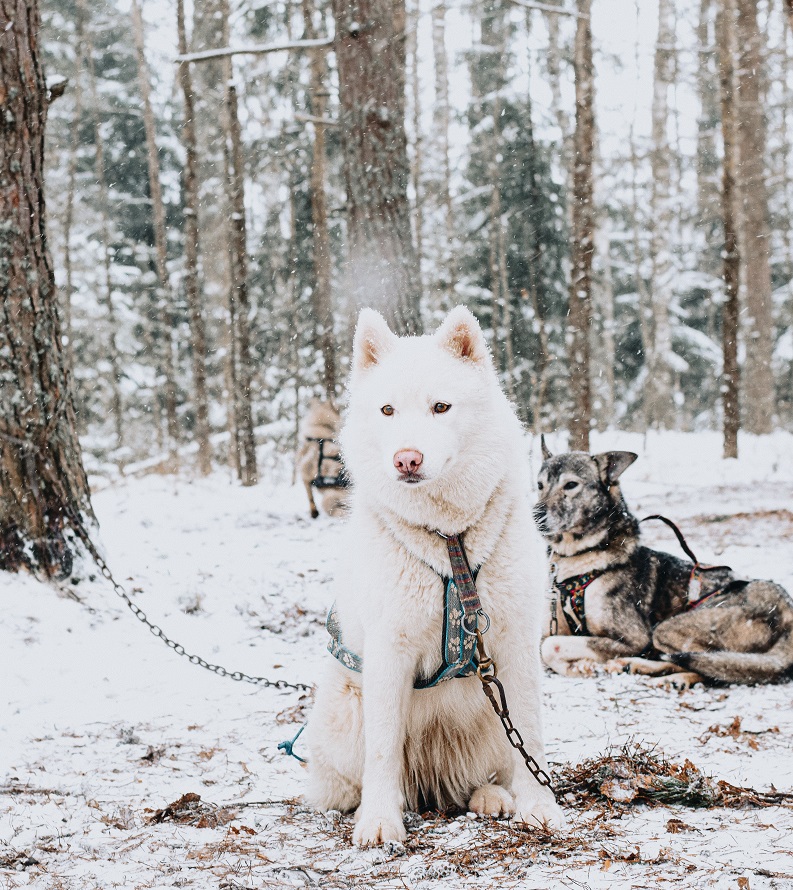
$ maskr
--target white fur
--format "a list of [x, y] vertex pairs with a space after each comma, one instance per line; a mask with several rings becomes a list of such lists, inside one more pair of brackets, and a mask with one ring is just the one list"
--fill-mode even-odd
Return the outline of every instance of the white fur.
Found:
[[[352, 509], [337, 587], [337, 607], [346, 645], [363, 656], [364, 674], [354, 674], [329, 657], [309, 727], [310, 799], [319, 809], [357, 810], [354, 843], [366, 845], [405, 838], [402, 811], [430, 795], [439, 804], [469, 806], [481, 812], [514, 813], [521, 822], [561, 827], [563, 819], [550, 791], [536, 783], [508, 742], [476, 676], [450, 680], [430, 690], [413, 690], [416, 673], [430, 674], [438, 667], [444, 591], [438, 575], [450, 573], [446, 544], [435, 532], [463, 533], [471, 565], [482, 564], [476, 587], [492, 625], [485, 639], [507, 693], [510, 712], [528, 750], [545, 769], [541, 730], [539, 645], [547, 567], [543, 547], [531, 517], [520, 423], [500, 389], [479, 325], [469, 311], [458, 306], [433, 336], [396, 338], [378, 314], [364, 309], [356, 329], [348, 414], [341, 438], [346, 466], [353, 479]], [[393, 464], [394, 453], [405, 448], [422, 452], [424, 479], [414, 485], [403, 481]], [[452, 405], [447, 413], [433, 413], [437, 401]], [[384, 404], [394, 407], [391, 417], [381, 414]]]

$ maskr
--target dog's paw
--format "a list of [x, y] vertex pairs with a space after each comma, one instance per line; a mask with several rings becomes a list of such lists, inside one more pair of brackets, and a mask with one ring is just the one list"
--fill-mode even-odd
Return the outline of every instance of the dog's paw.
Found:
[[600, 665], [593, 659], [583, 658], [568, 662], [564, 675], [570, 677], [585, 677], [589, 678], [595, 676]]
[[543, 828], [547, 830], [558, 831], [564, 830], [567, 824], [563, 812], [552, 797], [538, 799], [525, 805], [519, 804], [513, 818], [513, 822], [520, 823], [530, 828]]
[[475, 790], [469, 802], [468, 808], [471, 812], [496, 817], [511, 815], [516, 811], [513, 797], [505, 788], [494, 784], [487, 784]]
[[374, 814], [361, 813], [360, 807], [356, 814], [356, 824], [352, 835], [353, 844], [360, 847], [369, 847], [391, 842], [404, 842], [407, 836], [401, 813], [397, 816], [385, 816]]
[[670, 689], [687, 689], [696, 684], [702, 684], [705, 682], [702, 676], [693, 672], [679, 672], [663, 676], [654, 677], [648, 680], [648, 685]]

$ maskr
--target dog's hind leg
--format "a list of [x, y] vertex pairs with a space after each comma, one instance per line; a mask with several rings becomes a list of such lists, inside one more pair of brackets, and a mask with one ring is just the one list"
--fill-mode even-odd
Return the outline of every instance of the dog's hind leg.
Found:
[[318, 518], [319, 512], [314, 499], [314, 490], [311, 481], [306, 481], [305, 484], [310, 507], [310, 514], [312, 518]]
[[685, 670], [694, 671], [712, 680], [730, 683], [758, 683], [775, 681], [793, 668], [793, 608], [785, 590], [771, 581], [751, 581], [739, 590], [719, 595], [698, 608], [670, 618], [658, 625], [654, 633], [653, 644], [656, 649], [667, 654], [669, 660]]

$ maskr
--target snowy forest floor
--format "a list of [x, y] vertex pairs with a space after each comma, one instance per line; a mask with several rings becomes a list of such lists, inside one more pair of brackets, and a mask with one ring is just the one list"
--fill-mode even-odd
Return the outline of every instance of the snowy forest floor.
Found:
[[[5, 708], [0, 719], [0, 887], [87, 890], [112, 888], [443, 887], [600, 888], [793, 888], [793, 810], [779, 807], [734, 810], [652, 806], [574, 808], [564, 801], [571, 828], [564, 837], [517, 831], [502, 821], [424, 814], [413, 817], [405, 849], [359, 851], [350, 847], [351, 818], [314, 814], [301, 804], [304, 769], [275, 746], [295, 733], [310, 703], [297, 692], [262, 689], [216, 677], [177, 657], [138, 624], [101, 578], [79, 585], [80, 604], [27, 577], [0, 576], [0, 667]], [[236, 670], [311, 683], [325, 654], [324, 614], [331, 601], [340, 534], [338, 522], [309, 519], [302, 490], [271, 481], [243, 490], [219, 470], [207, 480], [155, 475], [113, 482], [97, 480], [94, 503], [109, 564], [149, 616], [189, 649]], [[544, 692], [547, 751], [552, 765], [575, 764], [625, 743], [641, 741], [681, 763], [687, 758], [713, 777], [763, 790], [793, 791], [793, 684], [756, 688], [698, 688], [681, 692], [655, 688], [645, 678], [606, 675], [579, 679], [546, 676]], [[700, 557], [725, 562], [751, 576], [772, 577], [793, 591], [793, 437], [783, 434], [743, 442], [740, 462], [721, 462], [719, 438], [710, 434], [640, 436], [613, 433], [596, 438], [595, 446], [634, 449], [641, 459], [623, 478], [628, 503], [639, 516], [658, 511], [677, 519]], [[200, 795], [192, 822], [152, 821], [154, 813], [188, 793]], [[678, 552], [669, 531], [646, 528], [648, 542]]]

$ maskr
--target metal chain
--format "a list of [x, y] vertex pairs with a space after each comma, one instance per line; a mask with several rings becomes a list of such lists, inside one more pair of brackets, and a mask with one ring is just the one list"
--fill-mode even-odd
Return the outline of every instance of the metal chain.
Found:
[[[482, 684], [483, 690], [500, 720], [503, 726], [509, 743], [521, 754], [530, 773], [539, 784], [553, 790], [552, 779], [534, 757], [526, 751], [522, 737], [518, 729], [514, 725], [509, 714], [505, 691], [502, 684], [497, 678], [497, 670], [495, 662], [486, 653], [482, 633], [477, 629], [476, 634], [477, 639], [478, 659], [477, 674]], [[494, 691], [493, 686], [498, 689], [498, 698]]]
[[192, 664], [197, 665], [221, 677], [228, 677], [233, 680], [246, 682], [268, 688], [289, 689], [308, 693], [314, 687], [301, 683], [292, 683], [282, 679], [273, 681], [264, 677], [249, 675], [241, 671], [231, 671], [220, 665], [211, 663], [200, 656], [188, 653], [182, 645], [168, 637], [160, 627], [149, 620], [145, 613], [129, 596], [125, 590], [115, 579], [106, 563], [96, 549], [78, 516], [68, 510], [70, 524], [86, 548], [104, 576], [112, 585], [115, 593], [120, 597], [139, 621], [147, 627], [152, 634], [161, 640], [176, 654], [184, 657]]

